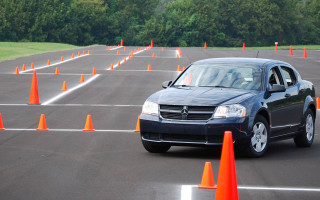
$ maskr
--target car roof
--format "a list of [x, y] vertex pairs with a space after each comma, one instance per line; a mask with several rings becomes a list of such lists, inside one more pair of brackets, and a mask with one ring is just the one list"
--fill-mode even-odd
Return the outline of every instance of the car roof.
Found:
[[259, 66], [263, 66], [267, 64], [281, 63], [283, 64], [290, 65], [286, 63], [281, 61], [268, 59], [256, 58], [251, 58], [233, 57], [226, 57], [224, 58], [215, 58], [200, 60], [193, 63], [194, 64], [228, 64], [232, 63], [243, 64], [250, 64]]

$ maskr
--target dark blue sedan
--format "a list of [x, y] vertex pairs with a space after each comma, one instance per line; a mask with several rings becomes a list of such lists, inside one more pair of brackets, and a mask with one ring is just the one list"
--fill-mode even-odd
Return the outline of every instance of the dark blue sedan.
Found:
[[316, 115], [315, 90], [312, 83], [302, 79], [296, 69], [289, 64], [282, 61], [250, 58], [218, 58], [198, 61], [190, 65], [175, 81], [166, 81], [162, 85], [165, 90], [158, 91], [149, 97], [144, 104], [140, 118], [140, 126], [142, 143], [146, 150], [152, 153], [162, 153], [168, 151], [171, 146], [197, 146], [222, 145], [224, 131], [232, 131], [235, 144], [244, 147], [248, 156], [259, 157], [265, 153], [271, 141], [293, 138], [296, 145], [300, 147], [310, 147], [313, 141], [315, 128], [314, 124]]

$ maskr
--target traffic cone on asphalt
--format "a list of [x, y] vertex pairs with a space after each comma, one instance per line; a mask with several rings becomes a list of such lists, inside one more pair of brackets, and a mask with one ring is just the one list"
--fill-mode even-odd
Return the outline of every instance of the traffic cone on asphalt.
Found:
[[118, 62], [117, 66], [119, 66], [120, 68], [121, 64], [120, 60], [119, 59]]
[[36, 71], [33, 71], [33, 75], [30, 94], [29, 100], [29, 104], [39, 104], [39, 100], [38, 87], [37, 78]]
[[307, 54], [306, 45], [304, 48], [303, 58], [307, 58]]
[[121, 54], [120, 53], [118, 49], [117, 51], [117, 55]]
[[164, 51], [164, 47], [162, 47], [162, 51]]
[[85, 52], [85, 51], [83, 51], [83, 55], [87, 54]]
[[150, 46], [153, 47], [153, 40], [151, 40], [151, 42]]
[[182, 69], [183, 72], [186, 68], [185, 65]]
[[127, 62], [125, 57], [124, 59], [124, 63], [126, 63]]
[[293, 52], [292, 45], [290, 45], [290, 50], [289, 55], [293, 55]]
[[93, 67], [92, 74], [92, 75], [96, 75], [96, 71], [95, 67]]
[[155, 58], [155, 53], [153, 51], [152, 58]]
[[148, 71], [152, 71], [151, 66], [149, 63], [147, 70]]
[[17, 74], [18, 76], [19, 72], [19, 67], [16, 67], [15, 74]]
[[112, 65], [111, 63], [110, 70], [114, 70], [113, 65], [113, 63]]
[[126, 51], [126, 47], [124, 47], [124, 51]]
[[31, 66], [31, 67], [29, 68], [34, 69], [34, 63], [32, 61]]
[[93, 126], [92, 119], [91, 115], [87, 115], [86, 123], [84, 128], [83, 131], [95, 131], [95, 129], [93, 129]]
[[65, 60], [64, 59], [62, 55], [61, 58], [60, 62], [61, 60], [61, 62]]
[[135, 128], [134, 132], [140, 132], [140, 115], [139, 115], [137, 120], [136, 129]]
[[89, 49], [88, 51], [88, 55], [92, 54], [91, 53]]
[[181, 66], [179, 65], [178, 64], [177, 71], [181, 71]]
[[134, 49], [134, 53], [138, 52], [136, 51], [138, 50]]
[[80, 52], [78, 52], [78, 56], [80, 56]]
[[80, 82], [85, 82], [84, 77], [83, 73], [82, 75], [81, 73]]
[[279, 44], [275, 43], [275, 51], [278, 51], [278, 45]]
[[20, 71], [25, 71], [26, 69], [25, 64], [22, 65], [22, 70]]
[[68, 90], [67, 87], [66, 80], [65, 82], [64, 80], [63, 85], [61, 90], [63, 91], [67, 91]]
[[36, 130], [41, 131], [47, 131], [48, 130], [46, 122], [45, 115], [43, 114], [41, 114], [38, 127]]
[[236, 175], [236, 171], [234, 155], [233, 141], [232, 136], [232, 132], [230, 131], [225, 131], [224, 135], [222, 151], [221, 157], [220, 164], [218, 179], [218, 184], [215, 200], [237, 200], [239, 199], [238, 195], [237, 182]]
[[3, 122], [1, 112], [0, 115], [0, 130], [5, 130], [4, 125], [3, 127]]
[[120, 46], [123, 46], [123, 39], [121, 39], [120, 44]]
[[48, 59], [47, 64], [49, 67], [50, 63], [50, 59]]
[[59, 71], [58, 67], [56, 67], [54, 75], [59, 75], [60, 74]]
[[245, 50], [245, 43], [243, 43], [242, 51], [243, 50]]
[[178, 60], [180, 58], [179, 54], [177, 54], [176, 57]]
[[74, 53], [72, 53], [72, 58], [74, 58]]
[[204, 49], [207, 49], [207, 42], [205, 42], [204, 45]]
[[201, 184], [197, 186], [199, 187], [197, 188], [210, 189], [216, 189], [217, 187], [217, 185], [215, 185], [213, 173], [212, 168], [211, 162], [206, 162], [204, 168]]
[[317, 110], [320, 109], [320, 98], [318, 97], [316, 98]]

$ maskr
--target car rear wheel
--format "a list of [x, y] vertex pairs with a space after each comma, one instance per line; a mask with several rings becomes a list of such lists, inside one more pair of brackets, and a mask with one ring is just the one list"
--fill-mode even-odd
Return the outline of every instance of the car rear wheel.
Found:
[[171, 145], [164, 143], [158, 143], [146, 141], [142, 140], [142, 143], [144, 147], [148, 152], [153, 153], [164, 153], [168, 151], [170, 149]]
[[249, 143], [246, 149], [247, 156], [252, 157], [260, 157], [264, 155], [264, 154], [267, 150], [269, 143], [269, 128], [268, 124], [266, 120], [263, 116], [259, 115], [258, 115], [255, 120], [252, 130], [252, 135]]
[[294, 143], [295, 141], [296, 146], [301, 147], [309, 147], [312, 145], [314, 137], [314, 130], [315, 132], [314, 123], [314, 119], [313, 112], [309, 109], [308, 109], [305, 114], [304, 121], [305, 119], [305, 127], [302, 133], [298, 135], [294, 138]]

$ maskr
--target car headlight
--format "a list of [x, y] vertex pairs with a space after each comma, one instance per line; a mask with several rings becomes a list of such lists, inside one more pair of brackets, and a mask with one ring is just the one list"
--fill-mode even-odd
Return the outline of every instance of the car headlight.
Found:
[[145, 102], [142, 109], [142, 113], [144, 114], [148, 114], [158, 116], [159, 111], [158, 104], [153, 102], [147, 101], [145, 101]]
[[241, 118], [245, 117], [246, 112], [246, 108], [244, 106], [237, 104], [233, 104], [235, 105], [230, 105], [218, 106], [215, 112], [213, 117], [216, 118], [225, 118], [236, 117]]

